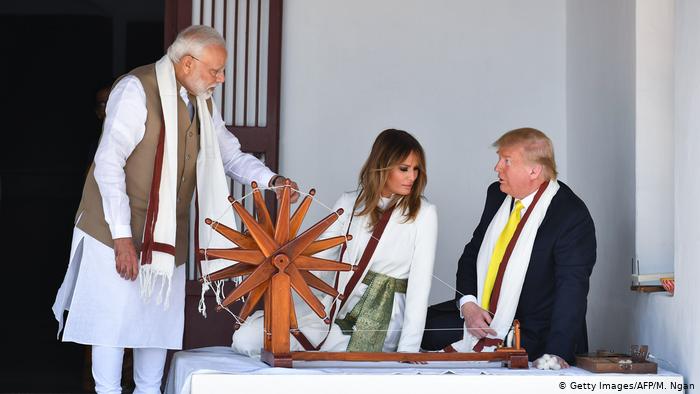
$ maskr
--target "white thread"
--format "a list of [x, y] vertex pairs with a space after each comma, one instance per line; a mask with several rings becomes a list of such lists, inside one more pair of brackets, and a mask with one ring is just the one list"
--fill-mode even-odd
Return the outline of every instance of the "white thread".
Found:
[[464, 294], [444, 281], [442, 280], [434, 274], [432, 276], [439, 281], [449, 288], [462, 296], [464, 296]]
[[[210, 283], [209, 276], [204, 274], [203, 272], [199, 272], [202, 276], [202, 288], [198, 305], [198, 311], [203, 317], [207, 318], [205, 296], [206, 292], [210, 287]], [[205, 262], [208, 262], [207, 249], [208, 248], [204, 248], [204, 258]], [[200, 267], [201, 270], [201, 264]]]
[[238, 316], [229, 310], [229, 308], [225, 306], [221, 305], [220, 305], [222, 309], [226, 310], [236, 321], [239, 325], [244, 323], [244, 321]]
[[204, 318], [207, 318], [206, 307], [205, 301], [204, 301], [206, 290], [207, 290], [209, 285], [208, 282], [208, 278], [205, 276], [203, 279], [201, 294], [200, 299], [198, 306], [198, 312], [203, 315]]
[[331, 304], [332, 305], [336, 303], [341, 295], [343, 294], [339, 293], [334, 297], [334, 298]]
[[218, 305], [220, 305], [223, 301], [224, 282], [224, 280], [217, 280], [215, 284], [216, 290], [215, 288], [214, 294], [215, 292], [215, 298]]

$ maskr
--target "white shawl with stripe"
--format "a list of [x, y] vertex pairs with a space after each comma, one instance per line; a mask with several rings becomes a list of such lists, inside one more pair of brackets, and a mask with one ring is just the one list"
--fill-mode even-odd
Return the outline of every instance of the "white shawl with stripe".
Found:
[[[556, 180], [552, 180], [540, 197], [528, 219], [516, 243], [503, 276], [502, 285], [495, 314], [490, 325], [498, 334], [493, 338], [504, 339], [512, 325], [530, 260], [533, 246], [539, 227], [545, 216], [552, 199], [560, 187]], [[498, 239], [509, 218], [512, 204], [512, 196], [507, 196], [488, 226], [477, 257], [477, 304], [481, 305], [486, 275], [493, 250]], [[451, 345], [455, 350], [461, 352], [471, 352], [478, 339], [470, 334], [465, 327], [463, 339]], [[495, 346], [484, 347], [483, 351], [493, 351]]]
[[[228, 248], [236, 246], [214, 231], [205, 231], [204, 218], [209, 217], [235, 229], [234, 216], [227, 199], [229, 192], [216, 133], [206, 101], [203, 97], [196, 97], [196, 107], [199, 114], [200, 144], [196, 167], [197, 181], [197, 193], [200, 223], [194, 228], [199, 232], [199, 243], [214, 248]], [[164, 152], [158, 198], [158, 208], [152, 237], [155, 242], [174, 246], [176, 238], [176, 213], [178, 121], [178, 102], [180, 98], [172, 62], [166, 54], [156, 64], [156, 74], [162, 107], [165, 130]], [[174, 255], [153, 250], [151, 263], [141, 265], [139, 275], [142, 296], [149, 300], [158, 279], [162, 281], [157, 301], [167, 307], [170, 290], [170, 283], [175, 265]], [[231, 265], [229, 261], [209, 261], [209, 272]], [[153, 202], [149, 200], [149, 207]]]

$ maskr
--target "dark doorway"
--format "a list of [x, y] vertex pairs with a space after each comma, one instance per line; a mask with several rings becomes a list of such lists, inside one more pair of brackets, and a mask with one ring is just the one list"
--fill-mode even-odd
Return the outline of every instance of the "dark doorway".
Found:
[[[1, 52], [0, 72], [4, 87], [1, 101], [3, 122], [0, 147], [0, 250], [3, 269], [2, 288], [3, 321], [0, 327], [4, 356], [0, 362], [0, 392], [82, 392], [85, 388], [85, 350], [82, 345], [57, 341], [57, 325], [50, 310], [67, 267], [74, 215], [80, 199], [84, 177], [100, 133], [100, 124], [95, 114], [95, 92], [113, 81], [113, 19], [108, 16], [80, 15], [0, 15]], [[162, 56], [163, 22], [135, 23], [133, 39], [126, 38], [125, 64], [139, 61], [150, 62]]]

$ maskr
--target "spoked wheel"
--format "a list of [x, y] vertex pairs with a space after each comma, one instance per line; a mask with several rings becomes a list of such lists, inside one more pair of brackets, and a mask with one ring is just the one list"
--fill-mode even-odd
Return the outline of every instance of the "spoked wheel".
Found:
[[256, 304], [265, 296], [265, 349], [274, 353], [289, 353], [289, 330], [297, 330], [298, 326], [291, 292], [292, 288], [316, 314], [329, 325], [330, 321], [323, 305], [310, 289], [313, 288], [332, 296], [342, 298], [338, 291], [309, 271], [351, 271], [354, 265], [313, 257], [317, 253], [340, 245], [346, 241], [346, 236], [340, 236], [320, 240], [316, 239], [336, 221], [344, 210], [338, 209], [297, 236], [297, 234], [312, 202], [315, 190], [311, 189], [294, 213], [290, 216], [290, 204], [291, 186], [289, 180], [284, 185], [279, 204], [277, 220], [273, 223], [257, 184], [252, 182], [254, 203], [257, 210], [257, 220], [238, 202], [229, 196], [229, 201], [247, 229], [247, 233], [240, 232], [208, 218], [204, 220], [214, 230], [238, 246], [230, 249], [200, 249], [200, 256], [204, 259], [226, 259], [237, 263], [206, 276], [210, 282], [248, 275], [217, 307], [218, 312], [242, 297], [247, 297], [238, 317], [243, 322], [253, 311]]

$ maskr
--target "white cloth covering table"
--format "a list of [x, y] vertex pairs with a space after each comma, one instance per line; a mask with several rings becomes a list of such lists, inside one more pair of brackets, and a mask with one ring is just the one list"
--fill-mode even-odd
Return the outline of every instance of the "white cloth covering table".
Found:
[[[258, 359], [235, 353], [229, 347], [210, 347], [177, 352], [172, 359], [165, 394], [236, 393], [256, 392], [263, 393], [273, 391], [288, 393], [346, 393], [361, 391], [365, 394], [379, 392], [386, 394], [396, 392], [410, 393], [415, 392], [438, 393], [451, 392], [480, 392], [499, 393], [528, 392], [553, 393], [592, 391], [597, 393], [618, 392], [673, 393], [683, 384], [683, 376], [659, 368], [658, 374], [596, 374], [574, 367], [559, 371], [530, 369], [524, 370], [513, 370], [503, 367], [498, 363], [474, 362], [432, 362], [426, 365], [406, 364], [394, 362], [332, 362], [328, 361], [294, 362], [294, 369], [272, 368]], [[623, 384], [632, 385], [627, 389], [619, 389]], [[601, 384], [609, 384], [610, 389], [601, 388]]]

